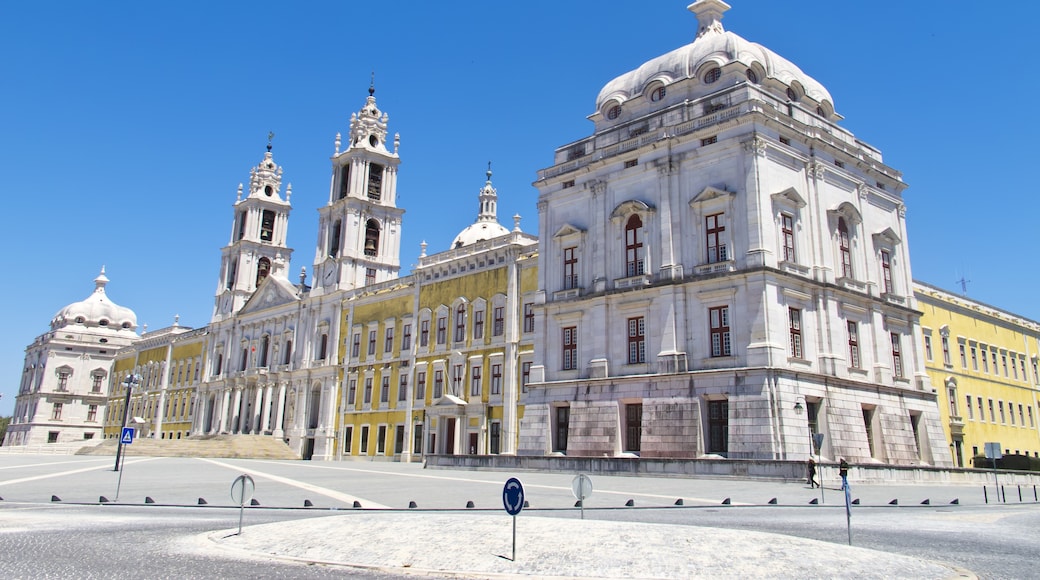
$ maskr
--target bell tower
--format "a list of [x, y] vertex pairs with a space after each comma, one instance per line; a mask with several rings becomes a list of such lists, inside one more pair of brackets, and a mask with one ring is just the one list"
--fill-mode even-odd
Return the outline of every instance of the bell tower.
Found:
[[282, 168], [273, 161], [271, 141], [274, 135], [270, 133], [266, 153], [258, 165], [251, 169], [248, 194], [243, 198], [243, 185], [239, 183], [230, 242], [221, 251], [221, 265], [212, 320], [222, 320], [237, 312], [265, 278], [270, 275], [286, 277], [292, 251], [286, 244], [288, 218], [291, 208], [290, 199], [292, 191], [291, 183], [287, 186], [284, 199], [281, 194]]
[[369, 87], [369, 95], [360, 111], [351, 115], [350, 128], [345, 149], [341, 151], [342, 136], [337, 133], [332, 161], [331, 187], [327, 205], [319, 209], [319, 233], [314, 264], [313, 294], [329, 293], [338, 289], [351, 289], [396, 278], [400, 269], [400, 229], [404, 210], [396, 207], [399, 135], [394, 134], [392, 151], [387, 148], [387, 129], [388, 115], [379, 110], [376, 104], [374, 85]]

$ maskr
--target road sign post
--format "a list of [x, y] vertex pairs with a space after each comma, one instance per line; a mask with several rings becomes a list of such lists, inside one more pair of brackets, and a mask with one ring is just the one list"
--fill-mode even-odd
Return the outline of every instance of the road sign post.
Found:
[[512, 561], [516, 560], [516, 516], [523, 510], [525, 496], [523, 486], [519, 479], [514, 477], [507, 480], [503, 489], [503, 502], [506, 512], [513, 517], [512, 528]]
[[998, 500], [1005, 503], [1006, 498], [1002, 498], [1001, 492], [998, 479], [998, 474], [995, 461], [1002, 458], [1002, 448], [1000, 442], [988, 442], [984, 444], [985, 456], [991, 460], [991, 465], [994, 473], [995, 489]]
[[812, 435], [812, 441], [817, 459], [816, 463], [817, 469], [820, 479], [820, 483], [819, 487], [820, 491], [820, 503], [825, 505], [824, 488], [823, 484], [825, 479], [823, 473], [822, 455], [821, 453], [825, 435], [819, 432]]
[[[135, 429], [131, 427], [123, 427], [121, 432], [119, 444], [121, 449], [121, 445], [129, 445], [133, 443]], [[120, 461], [117, 457], [117, 468], [119, 472], [117, 483], [117, 489], [115, 497], [115, 500], [118, 501], [121, 487], [121, 480], [123, 472], [123, 464], [126, 460]]]
[[572, 481], [572, 491], [575, 497], [579, 502], [579, 506], [581, 510], [581, 519], [584, 519], [584, 503], [586, 499], [592, 495], [593, 488], [591, 480], [586, 474], [578, 474]]
[[242, 474], [235, 479], [231, 487], [231, 496], [234, 501], [238, 502], [240, 509], [240, 513], [238, 535], [242, 534], [242, 526], [244, 507], [252, 498], [255, 488], [255, 483], [252, 477], [246, 474]]

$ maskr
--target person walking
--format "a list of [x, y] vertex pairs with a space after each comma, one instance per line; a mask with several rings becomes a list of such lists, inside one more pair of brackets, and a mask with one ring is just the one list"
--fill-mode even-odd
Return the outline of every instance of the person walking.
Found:
[[807, 479], [809, 484], [811, 488], [822, 485], [815, 482], [816, 468], [816, 464], [812, 457], [808, 458], [807, 471]]

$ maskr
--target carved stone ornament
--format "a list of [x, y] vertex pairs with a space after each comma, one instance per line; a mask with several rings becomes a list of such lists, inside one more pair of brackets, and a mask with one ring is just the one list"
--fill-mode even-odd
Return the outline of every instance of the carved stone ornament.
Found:
[[741, 143], [745, 152], [754, 154], [757, 156], [764, 156], [766, 152], [767, 146], [766, 140], [757, 135]]

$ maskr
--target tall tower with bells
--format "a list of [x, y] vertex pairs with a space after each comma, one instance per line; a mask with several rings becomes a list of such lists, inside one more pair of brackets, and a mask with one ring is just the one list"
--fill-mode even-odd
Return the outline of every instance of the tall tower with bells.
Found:
[[291, 184], [287, 186], [284, 200], [281, 195], [282, 168], [273, 161], [272, 146], [273, 133], [269, 133], [267, 151], [259, 164], [251, 170], [248, 195], [243, 198], [243, 185], [239, 184], [237, 198], [234, 206], [234, 218], [230, 242], [221, 251], [221, 266], [212, 321], [222, 320], [237, 312], [265, 278], [270, 275], [286, 276], [292, 250], [286, 246], [287, 229], [292, 189]]
[[328, 293], [340, 289], [351, 289], [396, 278], [400, 269], [400, 252], [401, 220], [404, 210], [396, 207], [399, 135], [394, 134], [393, 151], [386, 149], [388, 115], [378, 109], [372, 84], [364, 106], [351, 116], [346, 148], [341, 151], [342, 136], [337, 133], [332, 164], [331, 188], [327, 205], [319, 209], [319, 234], [314, 265], [314, 278], [312, 294]]

